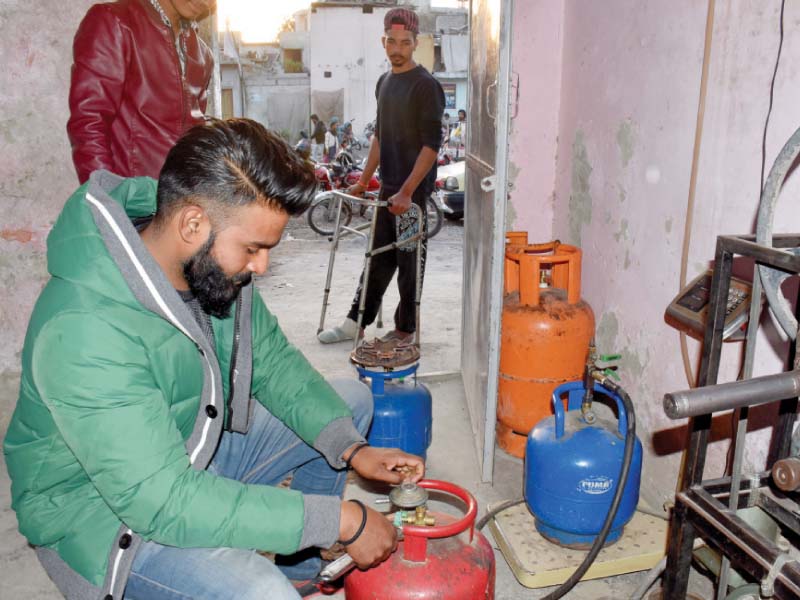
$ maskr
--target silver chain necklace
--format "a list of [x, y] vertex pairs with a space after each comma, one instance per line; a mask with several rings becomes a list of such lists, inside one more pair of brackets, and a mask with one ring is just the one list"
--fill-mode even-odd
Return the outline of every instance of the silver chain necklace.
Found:
[[[179, 34], [176, 38], [173, 33], [174, 42], [180, 65], [181, 72], [181, 76], [185, 78], [186, 60], [186, 53], [187, 55], [184, 36]], [[173, 32], [173, 27], [171, 21], [157, 0], [149, 0], [154, 9], [158, 12], [164, 24]], [[186, 25], [181, 21], [181, 28], [185, 29]]]

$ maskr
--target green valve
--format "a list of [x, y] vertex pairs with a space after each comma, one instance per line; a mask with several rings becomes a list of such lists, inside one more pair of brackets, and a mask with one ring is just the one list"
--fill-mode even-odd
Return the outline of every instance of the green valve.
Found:
[[621, 354], [612, 354], [608, 355], [600, 355], [598, 359], [604, 362], [608, 362], [612, 361], [619, 360], [622, 358]]
[[614, 379], [620, 382], [620, 378], [615, 369], [610, 368], [607, 368], [603, 370], [603, 374]]

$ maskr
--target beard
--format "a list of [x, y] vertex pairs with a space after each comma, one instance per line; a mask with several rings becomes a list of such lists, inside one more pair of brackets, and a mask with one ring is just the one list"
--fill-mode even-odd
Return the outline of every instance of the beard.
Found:
[[238, 297], [242, 287], [250, 283], [253, 274], [247, 272], [228, 277], [211, 253], [216, 235], [212, 232], [209, 238], [197, 252], [183, 264], [183, 273], [191, 291], [203, 310], [208, 314], [217, 318], [225, 318], [229, 316], [231, 306]]

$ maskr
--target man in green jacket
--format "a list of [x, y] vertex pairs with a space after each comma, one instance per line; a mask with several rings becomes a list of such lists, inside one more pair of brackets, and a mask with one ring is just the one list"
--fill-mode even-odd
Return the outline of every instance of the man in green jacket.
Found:
[[[67, 598], [143, 599], [176, 598], [286, 599], [300, 597], [289, 580], [314, 577], [321, 563], [311, 550], [343, 541], [357, 564], [364, 568], [384, 560], [396, 546], [395, 530], [383, 516], [354, 502], [341, 502], [347, 465], [366, 478], [398, 484], [409, 467], [418, 481], [424, 473], [423, 460], [397, 450], [368, 447], [363, 437], [371, 420], [372, 400], [366, 387], [354, 380], [327, 383], [286, 339], [250, 280], [266, 271], [270, 249], [277, 245], [289, 217], [307, 209], [316, 188], [314, 173], [281, 140], [256, 123], [242, 118], [194, 127], [170, 151], [157, 183], [149, 178], [124, 179], [99, 170], [68, 200], [47, 241], [50, 278], [34, 309], [24, 344], [20, 395], [4, 444], [20, 530], [36, 549], [39, 560]], [[278, 553], [277, 566], [254, 550]], [[291, 489], [274, 487], [292, 473]]]

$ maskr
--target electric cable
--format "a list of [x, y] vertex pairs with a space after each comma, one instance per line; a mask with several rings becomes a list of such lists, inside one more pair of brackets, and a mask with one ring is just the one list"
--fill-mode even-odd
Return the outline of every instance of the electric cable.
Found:
[[[759, 196], [763, 193], [764, 185], [766, 154], [766, 141], [771, 114], [773, 106], [775, 83], [781, 57], [784, 38], [784, 28], [785, 0], [781, 0], [779, 23], [779, 42], [774, 66], [769, 91], [769, 95], [768, 110], [766, 115], [762, 134], [761, 153], [761, 166], [760, 175]], [[726, 457], [725, 474], [729, 473], [733, 465], [734, 444], [730, 444]], [[741, 414], [739, 410], [735, 410], [731, 415], [732, 423], [732, 432], [736, 429]], [[743, 362], [737, 375], [737, 380], [741, 380], [744, 375], [745, 365]], [[751, 298], [752, 303], [759, 299]]]
[[764, 125], [762, 139], [762, 151], [759, 193], [764, 190], [764, 180], [766, 156], [766, 140], [770, 118], [773, 106], [774, 92], [774, 88], [781, 55], [784, 38], [784, 26], [785, 0], [781, 0], [779, 24], [779, 44], [770, 86], [769, 100], [768, 109]]
[[[700, 149], [702, 140], [708, 75], [713, 32], [715, 0], [709, 0], [707, 13], [704, 48], [700, 88], [691, 171], [682, 249], [680, 271], [680, 290], [686, 286], [689, 250], [693, 224], [695, 197]], [[693, 371], [689, 354], [686, 334], [682, 332], [679, 335], [682, 360], [688, 384], [692, 388], [696, 386], [696, 377]]]

